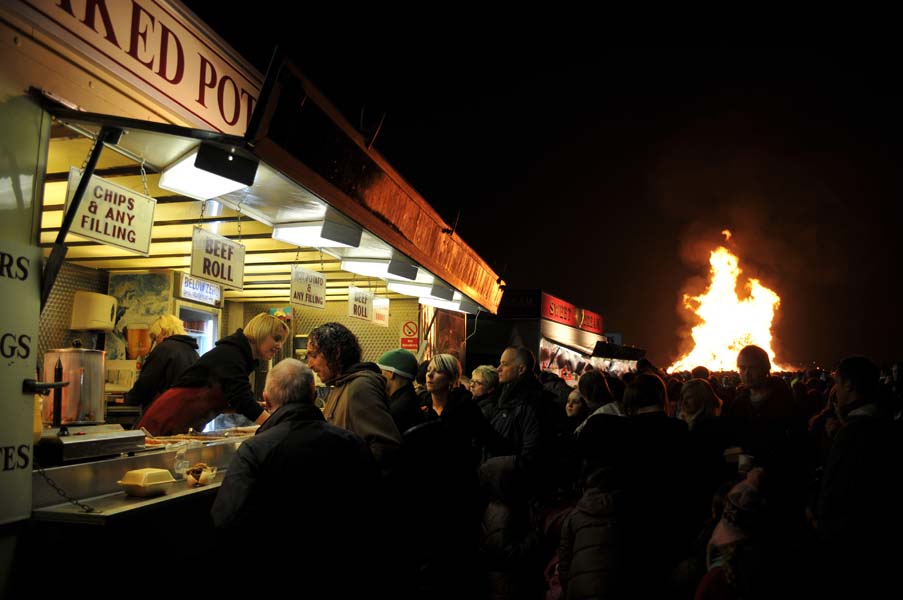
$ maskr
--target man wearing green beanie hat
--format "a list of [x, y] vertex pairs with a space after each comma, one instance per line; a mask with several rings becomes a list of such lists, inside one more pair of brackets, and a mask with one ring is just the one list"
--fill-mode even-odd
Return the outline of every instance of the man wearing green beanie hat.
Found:
[[386, 382], [386, 390], [389, 397], [390, 411], [398, 429], [401, 433], [423, 421], [423, 412], [420, 407], [421, 402], [414, 389], [413, 382], [417, 372], [418, 365], [416, 357], [409, 351], [402, 349], [396, 349], [385, 353], [377, 360], [377, 365], [381, 370]]

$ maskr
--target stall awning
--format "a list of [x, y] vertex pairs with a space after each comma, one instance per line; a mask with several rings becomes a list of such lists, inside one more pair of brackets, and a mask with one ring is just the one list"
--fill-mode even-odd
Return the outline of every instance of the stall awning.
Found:
[[[148, 193], [158, 200], [149, 257], [145, 257], [70, 235], [66, 241], [68, 262], [115, 272], [155, 269], [187, 270], [190, 263], [192, 229], [197, 224], [246, 245], [244, 290], [226, 291], [225, 300], [282, 303], [288, 296], [291, 266], [298, 263], [312, 270], [327, 272], [327, 299], [345, 299], [350, 284], [392, 297], [412, 295], [392, 291], [386, 282], [345, 268], [353, 258], [419, 267], [414, 283], [446, 289], [450, 295], [495, 314], [502, 295], [502, 280], [448, 227], [433, 209], [402, 180], [380, 156], [364, 147], [363, 141], [318, 92], [289, 69], [283, 72], [292, 77], [278, 86], [256, 131], [263, 132], [254, 140], [202, 130], [72, 110], [55, 105], [45, 105], [57, 120], [51, 138], [42, 216], [41, 245], [50, 250], [62, 221], [69, 167], [82, 165], [102, 127], [121, 129], [122, 137], [103, 152], [94, 174], [143, 193], [142, 168], [147, 174]], [[161, 171], [203, 144], [222, 148], [242, 158], [259, 163], [253, 185], [221, 195], [206, 203], [158, 188]], [[355, 246], [342, 248], [321, 248], [273, 239], [274, 228], [326, 222], [339, 229], [358, 230]], [[297, 99], [294, 120], [284, 114]]]

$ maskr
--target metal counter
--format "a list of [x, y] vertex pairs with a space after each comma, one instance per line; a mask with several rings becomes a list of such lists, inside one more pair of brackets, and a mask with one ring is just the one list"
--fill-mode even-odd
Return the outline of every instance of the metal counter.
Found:
[[167, 450], [151, 450], [134, 455], [80, 464], [48, 468], [43, 471], [53, 482], [69, 496], [95, 508], [94, 512], [87, 512], [67, 501], [52, 487], [39, 471], [33, 472], [33, 521], [103, 525], [112, 519], [128, 514], [151, 510], [162, 505], [199, 494], [215, 494], [238, 447], [245, 437], [211, 442], [202, 445], [189, 445], [185, 447], [185, 458], [191, 464], [202, 462], [218, 468], [215, 480], [209, 485], [191, 488], [183, 479], [167, 485], [165, 495], [149, 498], [127, 496], [117, 483], [129, 470], [152, 467], [172, 470], [177, 449]]
[[79, 499], [83, 504], [93, 507], [94, 512], [86, 512], [81, 508], [67, 502], [33, 510], [32, 519], [36, 521], [98, 525], [104, 525], [109, 520], [126, 513], [136, 513], [143, 510], [151, 510], [162, 503], [170, 502], [195, 494], [215, 494], [220, 485], [225, 470], [217, 472], [215, 481], [203, 486], [191, 487], [183, 480], [164, 485], [166, 494], [149, 498], [127, 496], [123, 491], [96, 497]]

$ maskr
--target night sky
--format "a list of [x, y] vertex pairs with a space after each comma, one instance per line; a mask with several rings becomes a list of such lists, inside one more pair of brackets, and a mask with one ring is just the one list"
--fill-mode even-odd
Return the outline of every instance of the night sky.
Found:
[[278, 40], [297, 65], [361, 132], [372, 133], [383, 113], [387, 116], [374, 146], [505, 280], [511, 288], [539, 288], [603, 315], [606, 330], [621, 332], [625, 344], [644, 347], [653, 363], [666, 366], [680, 354], [688, 323], [678, 308], [684, 292], [702, 293], [708, 274], [708, 252], [722, 242], [725, 227], [735, 234], [728, 246], [740, 257], [740, 268], [782, 296], [774, 331], [779, 362], [829, 367], [846, 354], [864, 354], [883, 364], [903, 359], [903, 327], [896, 313], [901, 300], [901, 167], [903, 136], [901, 84], [889, 56], [815, 49], [540, 48], [526, 44], [450, 44], [444, 39], [379, 44], [380, 33], [320, 31], [313, 36], [270, 25], [265, 38], [254, 40], [245, 33], [270, 17], [220, 17], [197, 1], [187, 4], [262, 72]]

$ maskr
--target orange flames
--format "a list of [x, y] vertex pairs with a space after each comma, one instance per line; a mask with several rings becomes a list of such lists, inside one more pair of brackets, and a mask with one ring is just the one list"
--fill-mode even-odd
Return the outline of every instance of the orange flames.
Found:
[[[780, 304], [780, 297], [773, 291], [765, 287], [756, 279], [749, 279], [745, 287], [748, 291], [748, 297], [741, 299], [736, 294], [737, 279], [741, 272], [738, 258], [725, 247], [719, 247], [710, 254], [711, 278], [708, 289], [700, 296], [684, 295], [684, 306], [700, 318], [702, 322], [692, 328], [692, 336], [695, 346], [692, 351], [680, 358], [670, 367], [669, 371], [689, 370], [700, 365], [714, 371], [735, 370], [738, 351], [748, 344], [754, 344], [763, 348], [768, 354], [774, 368], [779, 369], [771, 345], [772, 339], [771, 328], [774, 315]], [[723, 234], [729, 241], [730, 231], [724, 230]]]

